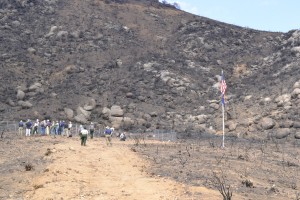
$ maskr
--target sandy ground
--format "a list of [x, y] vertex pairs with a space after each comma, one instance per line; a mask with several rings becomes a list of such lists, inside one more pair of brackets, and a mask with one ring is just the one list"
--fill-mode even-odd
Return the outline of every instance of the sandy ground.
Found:
[[28, 189], [24, 194], [24, 199], [32, 200], [43, 199], [49, 200], [76, 199], [115, 200], [153, 200], [198, 199], [200, 195], [202, 200], [210, 200], [223, 199], [218, 191], [208, 189], [204, 187], [187, 186], [169, 179], [157, 176], [146, 171], [151, 167], [150, 163], [139, 156], [132, 149], [133, 141], [121, 142], [114, 138], [112, 146], [106, 146], [104, 138], [98, 138], [87, 141], [87, 146], [80, 146], [80, 139], [71, 138], [59, 138], [56, 140], [63, 140], [63, 143], [58, 143], [50, 144], [48, 150], [50, 153], [43, 158], [50, 162], [41, 173], [35, 174], [28, 182]]

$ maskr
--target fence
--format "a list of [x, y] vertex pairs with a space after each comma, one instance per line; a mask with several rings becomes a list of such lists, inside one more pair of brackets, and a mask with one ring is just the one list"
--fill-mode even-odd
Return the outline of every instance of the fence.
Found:
[[0, 131], [3, 132], [1, 131], [10, 132], [17, 132], [17, 124], [16, 122], [8, 121], [0, 121]]
[[152, 131], [135, 130], [128, 133], [128, 136], [129, 138], [140, 137], [147, 139], [153, 140], [166, 141], [176, 141], [177, 139], [177, 133], [173, 130], [168, 130], [156, 129]]
[[[135, 130], [128, 132], [127, 133], [127, 137], [130, 138], [138, 137], [142, 137], [145, 139], [155, 140], [164, 141], [176, 141], [177, 139], [177, 133], [173, 130], [169, 130], [155, 129], [157, 130], [149, 131], [139, 130]], [[17, 133], [18, 131], [18, 122], [14, 121], [0, 121], [0, 131], [10, 132], [13, 133]], [[77, 136], [79, 133], [80, 128], [80, 124], [74, 123], [70, 132], [73, 136]], [[104, 136], [104, 132], [105, 128], [101, 127], [102, 128], [96, 128], [95, 131], [94, 136], [96, 137], [100, 137]], [[123, 131], [117, 130], [113, 133], [113, 137], [117, 137]], [[38, 131], [38, 133], [41, 133], [41, 130], [39, 126]], [[55, 134], [52, 131], [51, 134]]]

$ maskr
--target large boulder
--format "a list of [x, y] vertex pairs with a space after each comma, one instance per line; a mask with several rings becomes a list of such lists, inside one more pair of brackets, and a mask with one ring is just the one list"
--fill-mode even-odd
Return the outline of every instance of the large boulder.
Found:
[[84, 115], [86, 119], [89, 119], [91, 114], [91, 112], [86, 110], [83, 108], [79, 106], [76, 111], [78, 116], [79, 115], [81, 114]]
[[262, 118], [260, 122], [261, 127], [265, 130], [271, 129], [275, 126], [275, 122], [272, 118], [266, 117], [264, 118]]
[[49, 33], [45, 35], [46, 38], [51, 36], [55, 34], [53, 33], [59, 28], [56, 26], [52, 26], [50, 29]]
[[158, 113], [154, 111], [154, 112], [149, 113], [151, 117], [157, 117], [158, 114], [156, 114]]
[[68, 31], [59, 31], [56, 36], [58, 38], [56, 39], [66, 38], [68, 35], [69, 34]]
[[285, 120], [287, 121], [283, 121], [279, 123], [279, 127], [284, 128], [289, 128], [293, 127], [293, 124], [294, 122], [290, 120]]
[[18, 105], [25, 109], [30, 108], [33, 106], [29, 101], [18, 101]]
[[237, 123], [233, 121], [229, 121], [225, 123], [227, 124], [225, 125], [227, 129], [228, 128], [229, 131], [234, 131], [236, 129], [237, 125]]
[[105, 119], [109, 119], [111, 111], [109, 108], [105, 107], [104, 107], [102, 111], [103, 118]]
[[294, 83], [293, 88], [300, 88], [300, 81], [298, 81]]
[[29, 90], [30, 91], [34, 91], [39, 90], [42, 86], [42, 84], [37, 82], [33, 84], [28, 88]]
[[300, 128], [300, 121], [295, 121], [293, 124], [293, 128]]
[[293, 99], [294, 98], [299, 98], [300, 92], [300, 88], [295, 88], [291, 95]]
[[202, 115], [204, 114], [200, 115], [196, 116], [196, 117], [198, 124], [202, 124], [206, 123], [207, 119], [208, 119], [207, 115]]
[[74, 117], [75, 121], [79, 123], [85, 124], [89, 121], [88, 120], [85, 115], [81, 114], [78, 114], [78, 115]]
[[294, 136], [296, 140], [297, 139], [300, 139], [300, 131], [297, 131]]
[[200, 133], [201, 133], [205, 132], [206, 128], [205, 124], [196, 124], [193, 129], [197, 132]]
[[217, 110], [221, 107], [220, 106], [218, 103], [211, 103], [209, 106], [214, 109]]
[[7, 101], [8, 105], [12, 106], [12, 107], [16, 106], [13, 100], [9, 98]]
[[85, 104], [83, 108], [85, 109], [83, 110], [89, 111], [93, 110], [96, 106], [96, 102], [95, 99], [91, 98], [92, 99], [88, 99], [90, 100]]
[[64, 111], [66, 115], [69, 120], [73, 119], [74, 115], [74, 111], [72, 109], [68, 108], [64, 108]]
[[17, 99], [19, 100], [23, 100], [25, 96], [25, 92], [24, 92], [21, 90], [17, 90]]
[[129, 117], [124, 117], [123, 119], [123, 123], [124, 127], [130, 127], [134, 125], [134, 120], [133, 120]]
[[113, 105], [110, 110], [110, 113], [112, 117], [123, 117], [124, 113], [120, 106], [116, 105]]
[[277, 106], [280, 107], [281, 107], [285, 105], [290, 102], [291, 98], [291, 94], [286, 94], [279, 96], [275, 99], [275, 103], [277, 103]]
[[142, 119], [143, 118], [140, 118], [136, 119], [137, 126], [141, 127], [142, 126], [146, 126], [147, 123], [146, 120]]
[[122, 125], [123, 117], [110, 117], [111, 126], [115, 129], [120, 129], [121, 125]]
[[278, 130], [277, 128], [275, 135], [274, 135], [276, 139], [281, 139], [285, 138], [291, 134], [292, 133], [292, 129], [288, 128], [279, 128]]

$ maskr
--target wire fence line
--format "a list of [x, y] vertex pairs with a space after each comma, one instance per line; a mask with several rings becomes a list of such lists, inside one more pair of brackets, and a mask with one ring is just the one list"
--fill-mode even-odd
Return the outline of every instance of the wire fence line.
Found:
[[[177, 139], [177, 132], [173, 130], [169, 130], [157, 129], [149, 131], [139, 129], [137, 130], [129, 131], [115, 130], [113, 133], [113, 137], [118, 137], [122, 132], [126, 132], [126, 136], [129, 138], [134, 138], [138, 137], [151, 140], [166, 141], [176, 141]], [[0, 121], [0, 132], [4, 131], [11, 134], [18, 134], [19, 125], [19, 122], [15, 121]], [[82, 124], [73, 123], [70, 133], [73, 136], [78, 136], [80, 131], [80, 125]], [[103, 137], [104, 135], [105, 128], [103, 127], [99, 127], [101, 128], [95, 128], [94, 135], [94, 137]], [[41, 134], [41, 127], [38, 127], [38, 134]], [[50, 127], [50, 134], [54, 135], [55, 134]], [[64, 134], [66, 134], [66, 128], [64, 128]], [[24, 133], [26, 131], [24, 130], [23, 130]], [[87, 128], [89, 129], [88, 125]], [[24, 128], [25, 129], [25, 125]]]

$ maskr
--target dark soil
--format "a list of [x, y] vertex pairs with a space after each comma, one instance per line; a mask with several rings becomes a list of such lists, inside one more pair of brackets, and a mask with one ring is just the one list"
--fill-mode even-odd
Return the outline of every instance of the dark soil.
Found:
[[175, 143], [149, 144], [139, 145], [133, 148], [146, 158], [152, 161], [153, 165], [149, 173], [158, 174], [164, 177], [171, 177], [175, 180], [193, 186], [202, 186], [215, 189], [219, 187], [215, 177], [224, 178], [225, 185], [230, 186], [230, 189], [233, 193], [233, 200], [236, 193], [245, 198], [242, 199], [259, 199], [263, 200], [274, 199], [282, 200], [283, 199], [297, 199], [299, 195], [300, 175], [299, 149], [300, 143], [296, 141], [294, 143], [284, 140], [268, 140], [260, 141], [242, 140], [234, 138], [226, 138], [225, 143], [225, 148], [221, 148], [222, 141], [222, 137], [204, 137], [194, 140], [186, 140]]

